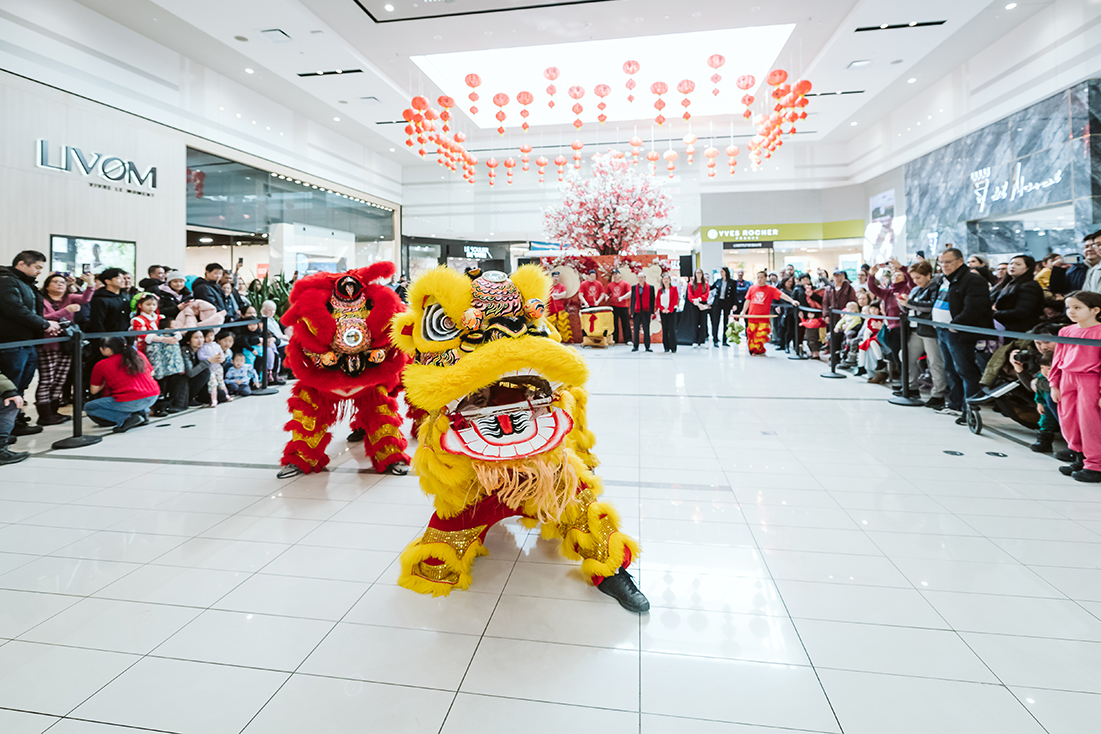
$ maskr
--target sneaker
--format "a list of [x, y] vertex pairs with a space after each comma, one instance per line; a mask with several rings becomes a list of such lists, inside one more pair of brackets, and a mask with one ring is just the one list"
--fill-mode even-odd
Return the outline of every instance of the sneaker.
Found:
[[29, 452], [13, 452], [5, 446], [0, 448], [0, 465], [14, 464], [26, 460], [30, 454]]
[[945, 407], [945, 403], [943, 398], [931, 398], [924, 403], [924, 407], [936, 410], [941, 410]]
[[12, 430], [11, 436], [26, 436], [33, 435], [43, 432], [43, 426], [34, 425], [24, 422], [16, 422]]
[[347, 437], [347, 442], [359, 442], [364, 441], [366, 434], [366, 429], [358, 428], [351, 431]]
[[1072, 476], [1077, 472], [1084, 471], [1084, 464], [1080, 461], [1076, 461], [1075, 463], [1063, 465], [1059, 467], [1059, 472], [1065, 476]]
[[1055, 437], [1049, 433], [1039, 433], [1036, 442], [1029, 446], [1033, 452], [1042, 453], [1051, 453], [1053, 449], [1052, 443]]
[[1072, 478], [1079, 482], [1090, 483], [1101, 483], [1101, 471], [1091, 470], [1083, 468], [1082, 470], [1076, 471], [1071, 474]]
[[147, 418], [141, 415], [135, 413], [128, 416], [121, 425], [116, 426], [113, 430], [114, 433], [124, 433], [136, 427], [148, 422]]
[[626, 569], [620, 568], [614, 576], [605, 577], [596, 588], [614, 599], [624, 608], [631, 612], [638, 613], [648, 612], [650, 605], [648, 600], [637, 587]]
[[1062, 462], [1075, 462], [1079, 457], [1078, 453], [1069, 449], [1064, 449], [1054, 453], [1054, 458]]
[[967, 421], [965, 416], [961, 414], [960, 416], [956, 418], [955, 423], [957, 425], [967, 425]]
[[117, 425], [112, 421], [89, 415], [88, 417], [92, 422], [98, 426], [108, 428], [113, 428]]
[[961, 410], [954, 409], [950, 407], [945, 407], [936, 411], [936, 413], [940, 415], [957, 416], [961, 416], [962, 414]]
[[638, 352], [639, 350], [637, 346], [635, 347], [633, 347], [631, 351], [634, 352]]

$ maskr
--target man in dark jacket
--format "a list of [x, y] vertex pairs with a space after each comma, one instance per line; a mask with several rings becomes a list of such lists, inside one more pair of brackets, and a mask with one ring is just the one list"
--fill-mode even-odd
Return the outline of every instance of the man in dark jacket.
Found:
[[124, 272], [118, 268], [107, 268], [98, 277], [103, 286], [93, 294], [90, 304], [90, 315], [87, 331], [91, 333], [103, 333], [125, 331], [130, 329], [130, 305], [128, 296], [124, 290]]
[[633, 351], [638, 351], [639, 345], [639, 329], [644, 335], [645, 352], [651, 352], [651, 337], [650, 333], [651, 321], [657, 318], [656, 307], [656, 293], [653, 286], [647, 285], [645, 275], [640, 273], [638, 277], [638, 284], [631, 288], [630, 295], [630, 308], [633, 321], [632, 326]]
[[[932, 320], [937, 322], [994, 329], [993, 314], [988, 281], [965, 266], [962, 252], [953, 246], [941, 253], [938, 262], [944, 275], [932, 313]], [[949, 384], [948, 407], [944, 410], [954, 415], [963, 410], [965, 399], [981, 393], [981, 372], [976, 358], [975, 345], [982, 335], [945, 328], [938, 328], [938, 338], [944, 359], [946, 376]], [[956, 422], [962, 424], [964, 420], [961, 414]]]
[[749, 288], [754, 284], [744, 278], [745, 272], [742, 268], [737, 271], [737, 277], [734, 283], [734, 301], [732, 309], [733, 313], [740, 313], [746, 299]]
[[148, 277], [139, 282], [140, 289], [145, 292], [156, 294], [160, 286], [166, 284], [165, 276], [166, 272], [165, 266], [159, 265], [151, 265], [147, 271]]
[[[27, 250], [16, 255], [10, 268], [0, 268], [0, 342], [7, 343], [38, 339], [49, 336], [56, 336], [60, 328], [58, 322], [43, 318], [43, 297], [35, 286], [37, 278], [42, 271], [47, 257], [39, 251]], [[14, 385], [18, 395], [22, 395], [33, 379], [37, 366], [37, 353], [34, 346], [24, 346], [0, 350], [0, 370]], [[21, 415], [15, 426], [13, 436], [30, 435], [42, 431], [41, 426], [33, 426]]]
[[191, 289], [196, 299], [205, 301], [213, 305], [216, 311], [224, 311], [226, 315], [225, 322], [234, 321], [236, 309], [233, 305], [227, 302], [221, 284], [224, 269], [219, 263], [211, 263], [206, 266], [204, 278], [199, 278], [194, 281]]
[[1092, 268], [1101, 264], [1101, 248], [1097, 247], [1095, 240], [1100, 233], [1096, 232], [1086, 236], [1083, 240], [1083, 260], [1075, 264], [1061, 264], [1052, 268], [1049, 283], [1049, 289], [1051, 293], [1065, 295], [1084, 288], [1087, 275]]

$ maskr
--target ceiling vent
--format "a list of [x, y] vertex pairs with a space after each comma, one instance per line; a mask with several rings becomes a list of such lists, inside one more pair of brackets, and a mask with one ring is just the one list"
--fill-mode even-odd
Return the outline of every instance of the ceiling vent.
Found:
[[298, 73], [297, 76], [302, 77], [314, 77], [336, 75], [345, 75], [349, 74], [362, 73], [362, 69], [344, 69], [340, 70], [327, 70], [308, 72]]
[[361, 102], [362, 102], [366, 105], [373, 105], [379, 103], [379, 99], [374, 96], [366, 96], [364, 97], [360, 97]]
[[854, 69], [869, 66], [872, 64], [872, 60], [854, 60], [846, 67], [849, 69]]
[[826, 97], [842, 95], [848, 95], [861, 94], [865, 92], [865, 90], [847, 90], [849, 91], [819, 92], [811, 92], [803, 95], [807, 97]]
[[260, 31], [261, 36], [273, 43], [283, 43], [290, 42], [292, 39], [287, 33], [280, 29], [270, 29]]
[[875, 26], [858, 27], [855, 32], [861, 32], [885, 30], [905, 29], [909, 28], [939, 26], [945, 24], [947, 20], [940, 20], [938, 21], [930, 21], [920, 22], [912, 21], [907, 23], [891, 24], [883, 24]]

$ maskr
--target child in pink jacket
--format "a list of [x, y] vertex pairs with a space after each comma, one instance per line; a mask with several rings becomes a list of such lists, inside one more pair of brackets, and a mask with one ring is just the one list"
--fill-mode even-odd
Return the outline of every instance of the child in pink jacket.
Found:
[[[1101, 346], [1065, 344], [1056, 344], [1048, 380], [1051, 386], [1051, 397], [1058, 405], [1060, 427], [1071, 451], [1076, 452], [1077, 458], [1073, 463], [1060, 467], [1060, 472], [1081, 482], [1101, 483]], [[1073, 324], [1060, 330], [1059, 336], [1101, 340], [1101, 294], [1085, 291], [1080, 291], [1065, 297], [1066, 313]]]

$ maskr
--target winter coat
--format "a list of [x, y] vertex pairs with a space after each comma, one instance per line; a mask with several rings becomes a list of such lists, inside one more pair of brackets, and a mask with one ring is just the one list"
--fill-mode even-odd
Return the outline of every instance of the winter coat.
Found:
[[159, 298], [159, 312], [164, 323], [171, 323], [178, 315], [180, 306], [194, 298], [193, 294], [185, 287], [179, 294], [166, 284], [159, 287], [155, 293]]
[[42, 338], [48, 326], [47, 320], [43, 317], [43, 297], [35, 287], [35, 279], [14, 267], [0, 267], [0, 342], [15, 342]]
[[999, 289], [995, 289], [991, 295], [994, 301], [994, 319], [1001, 323], [1008, 331], [1026, 332], [1040, 322], [1044, 306], [1044, 295], [1041, 285], [1026, 275], [1009, 282]]
[[91, 333], [100, 333], [128, 331], [130, 327], [130, 308], [129, 297], [125, 292], [113, 293], [106, 288], [97, 289], [91, 299], [91, 311], [87, 331]]

